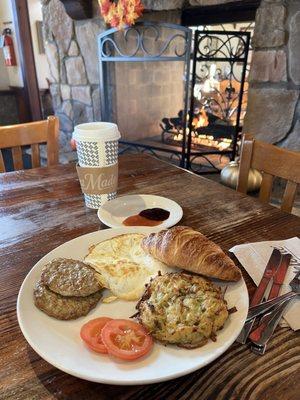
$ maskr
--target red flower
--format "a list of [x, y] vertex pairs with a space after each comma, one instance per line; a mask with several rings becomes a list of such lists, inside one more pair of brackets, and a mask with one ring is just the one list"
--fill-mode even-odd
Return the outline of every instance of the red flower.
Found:
[[136, 3], [135, 8], [135, 12], [139, 15], [137, 16], [141, 16], [144, 10], [144, 7], [140, 0], [137, 0]]
[[130, 26], [134, 24], [137, 18], [142, 15], [144, 8], [140, 0], [119, 0], [117, 3], [110, 0], [98, 0], [99, 2], [100, 10], [105, 22], [109, 24], [113, 27], [117, 27], [118, 29], [122, 29], [125, 24]]
[[110, 20], [110, 25], [113, 27], [119, 27], [120, 23], [120, 18], [116, 15], [114, 15]]
[[103, 0], [101, 3], [99, 0], [101, 14], [104, 16], [108, 15], [109, 11], [110, 11], [111, 3], [109, 0]]

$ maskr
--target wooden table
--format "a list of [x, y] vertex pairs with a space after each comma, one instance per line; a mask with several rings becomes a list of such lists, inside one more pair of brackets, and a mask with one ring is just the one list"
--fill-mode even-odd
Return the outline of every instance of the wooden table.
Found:
[[[0, 323], [0, 398], [4, 400], [81, 399], [137, 400], [164, 399], [191, 399], [288, 400], [300, 398], [300, 335], [288, 329], [278, 328], [264, 356], [254, 355], [246, 345], [235, 344], [214, 363], [187, 376], [168, 382], [146, 386], [122, 387], [97, 384], [77, 379], [58, 370], [39, 357], [26, 342], [18, 326], [16, 315], [16, 300], [21, 283], [30, 269], [42, 256], [62, 243], [80, 235], [103, 228], [98, 221], [95, 211], [85, 208], [75, 170], [74, 165], [50, 167], [4, 174], [0, 175], [0, 298], [1, 302]], [[300, 221], [298, 217], [283, 213], [277, 209], [260, 203], [254, 199], [237, 193], [216, 183], [144, 155], [120, 156], [119, 194], [145, 193], [166, 196], [182, 204], [184, 215], [181, 223], [198, 229], [219, 244], [226, 250], [234, 245], [251, 241], [286, 239], [300, 234]], [[248, 288], [253, 290], [253, 283], [247, 278]]]

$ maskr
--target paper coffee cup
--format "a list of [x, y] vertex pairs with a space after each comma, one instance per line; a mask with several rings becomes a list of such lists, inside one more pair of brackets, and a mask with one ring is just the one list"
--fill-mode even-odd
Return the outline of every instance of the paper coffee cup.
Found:
[[118, 167], [118, 140], [121, 138], [117, 125], [112, 123], [104, 122], [93, 122], [77, 125], [74, 129], [73, 138], [76, 143], [78, 162], [77, 170], [81, 186], [84, 195], [86, 207], [97, 209], [107, 201], [115, 198], [117, 193]]

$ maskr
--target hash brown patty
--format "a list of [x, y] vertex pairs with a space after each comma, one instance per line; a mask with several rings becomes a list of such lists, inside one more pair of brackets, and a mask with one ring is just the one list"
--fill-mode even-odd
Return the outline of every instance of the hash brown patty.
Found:
[[81, 261], [63, 258], [56, 258], [45, 265], [42, 271], [41, 277], [41, 281], [52, 291], [63, 296], [88, 296], [99, 291], [101, 288], [97, 279], [96, 278], [94, 269], [88, 265]]
[[195, 348], [206, 344], [209, 338], [215, 340], [217, 331], [222, 328], [228, 317], [227, 305], [222, 294], [221, 289], [203, 277], [182, 273], [169, 273], [156, 276], [146, 287], [145, 293], [137, 305], [138, 313], [137, 317], [142, 325], [147, 329], [154, 338], [164, 343], [176, 344], [176, 345], [187, 348]]
[[55, 318], [62, 320], [68, 320], [75, 319], [88, 314], [90, 310], [95, 307], [102, 296], [102, 294], [100, 290], [88, 296], [82, 297], [69, 296], [69, 297], [62, 296], [52, 291], [41, 281], [36, 283], [34, 291], [34, 302], [37, 307], [48, 315]]

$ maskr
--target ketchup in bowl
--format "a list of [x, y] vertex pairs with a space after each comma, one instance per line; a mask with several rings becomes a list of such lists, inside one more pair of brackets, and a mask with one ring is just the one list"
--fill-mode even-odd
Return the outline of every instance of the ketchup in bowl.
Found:
[[147, 209], [143, 210], [138, 214], [127, 217], [122, 223], [126, 226], [156, 226], [160, 224], [164, 221], [169, 218], [170, 212], [161, 208], [150, 208], [152, 209]]

